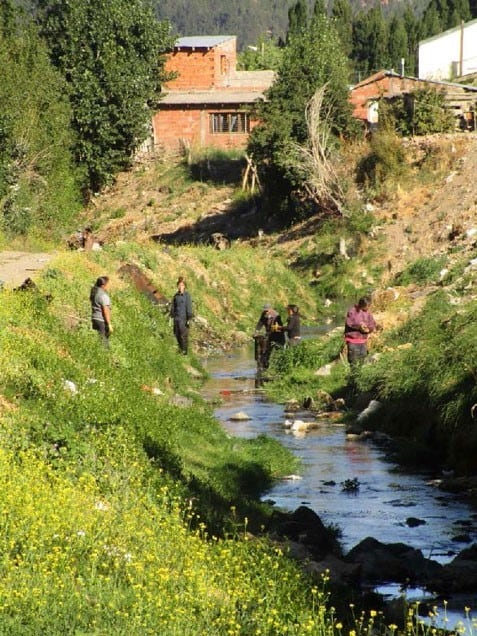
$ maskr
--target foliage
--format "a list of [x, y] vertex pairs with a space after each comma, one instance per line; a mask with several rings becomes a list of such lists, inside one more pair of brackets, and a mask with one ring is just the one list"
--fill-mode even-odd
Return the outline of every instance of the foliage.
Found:
[[168, 24], [157, 22], [150, 7], [141, 0], [115, 0], [106, 4], [87, 0], [78, 0], [73, 3], [63, 0], [38, 0], [37, 20], [43, 36], [48, 44], [52, 62], [60, 70], [68, 84], [72, 115], [72, 124], [76, 134], [74, 150], [76, 162], [84, 168], [84, 188], [86, 192], [96, 192], [112, 180], [118, 171], [129, 166], [134, 152], [147, 136], [150, 119], [149, 103], [156, 97], [163, 78], [164, 51], [171, 45]]
[[[88, 289], [98, 274], [117, 269], [117, 261], [105, 251], [98, 254], [70, 254], [56, 260], [38, 282], [41, 291], [21, 292], [3, 291], [0, 307], [0, 337], [4, 361], [0, 373], [1, 412], [0, 491], [4, 513], [2, 517], [0, 584], [2, 634], [112, 633], [117, 634], [228, 634], [275, 633], [302, 634], [304, 630], [333, 632], [333, 618], [325, 609], [326, 598], [281, 550], [258, 535], [251, 540], [247, 529], [259, 530], [242, 518], [257, 506], [256, 493], [274, 475], [289, 470], [290, 454], [269, 439], [243, 440], [230, 438], [192, 389], [198, 382], [189, 378], [184, 359], [177, 354], [165, 316], [118, 278], [112, 275], [114, 327], [110, 350], [105, 350], [89, 325]], [[175, 406], [170, 403], [175, 395], [190, 396], [191, 405]], [[162, 394], [151, 392], [151, 387], [161, 388]]]
[[[305, 339], [297, 346], [274, 352], [272, 356], [270, 369], [273, 381], [266, 384], [267, 393], [275, 399], [283, 402], [288, 399], [296, 399], [301, 401], [310, 396], [314, 396], [319, 389], [332, 392], [341, 390], [346, 384], [347, 367], [340, 362], [340, 353], [343, 347], [343, 332], [341, 328], [321, 338]], [[316, 376], [316, 370], [330, 363], [330, 376]]]
[[380, 123], [392, 128], [404, 136], [448, 132], [454, 130], [456, 124], [455, 117], [448, 105], [444, 93], [430, 88], [418, 90], [409, 95], [398, 96], [390, 100], [380, 100]]
[[434, 461], [444, 461], [461, 473], [474, 471], [473, 460], [477, 447], [477, 438], [471, 416], [471, 407], [477, 400], [475, 354], [477, 305], [473, 300], [457, 311], [443, 291], [431, 296], [422, 312], [397, 330], [384, 335], [389, 346], [374, 364], [363, 366], [358, 383], [361, 391], [371, 391], [384, 405], [380, 420], [380, 428], [396, 435], [405, 436], [433, 449]]
[[430, 37], [458, 25], [463, 21], [468, 22], [472, 17], [469, 0], [431, 0], [424, 12], [422, 19], [421, 33], [423, 39]]
[[[241, 4], [228, 0], [208, 0], [204, 2], [200, 0], [154, 0], [155, 9], [160, 19], [170, 21], [174, 27], [176, 32], [184, 36], [194, 34], [201, 35], [234, 34], [238, 37], [239, 49], [244, 50], [247, 45], [253, 45], [262, 37], [271, 35], [275, 38], [284, 40], [288, 25], [288, 11], [291, 1], [281, 2], [274, 0], [263, 0], [259, 3], [253, 0], [242, 0]], [[307, 0], [308, 5], [313, 4], [312, 0]]]
[[293, 144], [304, 144], [308, 136], [305, 114], [307, 105], [317, 89], [327, 84], [325, 108], [329, 110], [333, 133], [345, 133], [349, 128], [350, 107], [348, 102], [347, 73], [347, 62], [341, 50], [340, 42], [332, 23], [322, 14], [313, 17], [303, 32], [290, 38], [275, 82], [268, 92], [268, 99], [260, 105], [258, 114], [262, 123], [253, 130], [249, 142], [248, 151], [258, 165], [260, 178], [265, 190], [265, 196], [270, 210], [280, 210], [286, 218], [292, 218], [295, 207], [304, 207], [303, 179], [294, 162]]
[[280, 65], [283, 52], [283, 47], [278, 43], [269, 38], [261, 37], [255, 45], [248, 45], [239, 55], [237, 61], [237, 68], [240, 70], [246, 70], [250, 71], [259, 70], [277, 70]]
[[0, 62], [2, 69], [2, 81], [0, 87], [0, 101], [2, 105], [2, 113], [0, 117], [0, 207], [2, 215], [2, 229], [9, 235], [29, 233], [33, 226], [49, 236], [58, 236], [79, 208], [79, 190], [71, 153], [72, 135], [69, 104], [65, 94], [65, 83], [49, 62], [47, 51], [30, 20], [18, 11], [1, 15], [6, 5], [0, 7], [0, 16], [9, 21], [9, 26], [0, 37]]
[[445, 256], [440, 257], [425, 257], [418, 259], [410, 264], [400, 273], [396, 277], [396, 284], [403, 285], [407, 285], [411, 283], [424, 284], [438, 281], [440, 271], [441, 271], [447, 260]]
[[370, 140], [370, 152], [360, 160], [357, 170], [357, 180], [359, 184], [377, 189], [381, 187], [388, 181], [392, 181], [394, 186], [396, 180], [405, 174], [407, 169], [405, 153], [400, 140], [394, 132], [389, 129], [383, 127], [373, 134]]

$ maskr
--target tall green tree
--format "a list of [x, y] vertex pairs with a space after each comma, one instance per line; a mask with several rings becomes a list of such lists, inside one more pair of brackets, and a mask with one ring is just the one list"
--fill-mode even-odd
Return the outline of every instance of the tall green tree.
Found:
[[294, 145], [306, 143], [308, 134], [305, 113], [307, 105], [318, 88], [327, 84], [325, 107], [330, 111], [330, 122], [335, 135], [345, 134], [351, 127], [351, 112], [348, 100], [348, 68], [339, 37], [330, 20], [324, 15], [314, 16], [303, 33], [292, 37], [285, 51], [276, 81], [268, 92], [267, 100], [260, 105], [259, 114], [262, 123], [252, 131], [248, 149], [258, 166], [261, 181], [265, 189], [265, 198], [271, 212], [280, 210], [288, 217], [293, 214], [302, 195], [303, 177], [292, 161]]
[[147, 135], [150, 116], [147, 104], [156, 97], [163, 78], [164, 53], [172, 44], [169, 34], [169, 24], [157, 22], [151, 7], [140, 0], [111, 0], [104, 2], [92, 0], [37, 0], [38, 7], [37, 18], [42, 33], [48, 44], [52, 62], [61, 72], [68, 83], [73, 125], [76, 135], [74, 148], [76, 160], [84, 169], [85, 193], [98, 191], [121, 170], [129, 166], [134, 152]]
[[417, 76], [418, 72], [417, 64], [418, 58], [418, 47], [420, 36], [420, 23], [409, 3], [407, 3], [403, 15], [404, 27], [407, 35], [408, 49], [406, 57], [406, 74]]
[[407, 33], [404, 22], [404, 19], [394, 14], [389, 23], [388, 54], [388, 58], [392, 68], [399, 70], [401, 69], [401, 60], [403, 59], [405, 63], [405, 68], [407, 68], [408, 54], [408, 40]]
[[369, 75], [389, 66], [388, 43], [389, 34], [388, 25], [385, 19], [380, 5], [373, 7], [367, 11], [363, 10], [357, 14], [353, 23], [353, 45], [352, 58], [355, 62], [355, 66], [360, 73], [365, 75]]
[[0, 31], [0, 67], [2, 71], [2, 80], [0, 84], [0, 207], [3, 232], [10, 234], [25, 234], [35, 227], [38, 232], [58, 235], [68, 224], [79, 208], [80, 200], [79, 189], [71, 154], [73, 134], [70, 126], [71, 114], [65, 81], [51, 64], [46, 46], [39, 36], [35, 26], [26, 14], [14, 8], [10, 2], [0, 2], [0, 23], [4, 26]]
[[308, 10], [306, 0], [298, 0], [295, 4], [290, 7], [288, 14], [288, 20], [287, 43], [290, 42], [291, 38], [300, 34], [306, 29], [308, 22]]
[[335, 0], [332, 7], [331, 14], [335, 28], [340, 38], [346, 57], [350, 57], [353, 47], [353, 15], [350, 0]]

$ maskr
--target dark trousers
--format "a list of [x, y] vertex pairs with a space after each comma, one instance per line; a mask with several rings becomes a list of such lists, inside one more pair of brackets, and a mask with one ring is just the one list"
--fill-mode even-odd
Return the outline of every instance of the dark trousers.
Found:
[[100, 336], [102, 343], [107, 347], [109, 347], [109, 338], [110, 334], [108, 325], [103, 321], [92, 319], [92, 326], [93, 330], [97, 331]]
[[367, 355], [367, 343], [357, 344], [347, 342], [347, 357], [349, 363], [352, 367], [363, 363]]
[[174, 334], [176, 338], [179, 348], [182, 353], [187, 354], [188, 348], [188, 336], [189, 330], [186, 323], [183, 321], [175, 319], [174, 322]]

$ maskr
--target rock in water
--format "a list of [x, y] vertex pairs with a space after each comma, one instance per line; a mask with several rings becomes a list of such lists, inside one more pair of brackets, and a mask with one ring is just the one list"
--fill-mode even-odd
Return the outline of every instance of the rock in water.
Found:
[[238, 412], [228, 418], [232, 421], [247, 421], [252, 419], [249, 415], [244, 412]]

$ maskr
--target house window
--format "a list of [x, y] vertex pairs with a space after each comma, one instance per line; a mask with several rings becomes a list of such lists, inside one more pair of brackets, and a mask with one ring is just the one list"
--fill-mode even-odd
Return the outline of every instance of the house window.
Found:
[[248, 113], [240, 112], [234, 112], [232, 113], [212, 113], [210, 116], [210, 131], [213, 134], [228, 133], [250, 133], [250, 125]]

